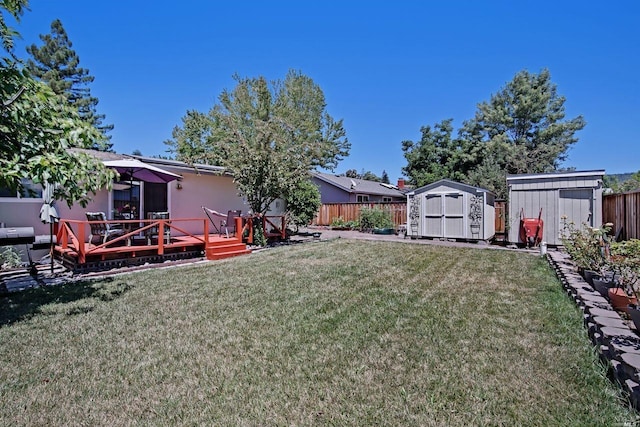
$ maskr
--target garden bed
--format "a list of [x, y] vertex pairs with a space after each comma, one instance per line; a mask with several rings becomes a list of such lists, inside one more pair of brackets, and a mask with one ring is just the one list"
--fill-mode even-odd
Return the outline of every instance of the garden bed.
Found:
[[588, 284], [578, 272], [577, 268], [566, 253], [556, 251], [548, 252], [548, 259], [555, 270], [567, 293], [583, 312], [584, 322], [591, 340], [602, 361], [606, 364], [612, 376], [629, 397], [630, 402], [636, 409], [640, 409], [640, 335], [631, 321], [623, 318], [615, 311], [610, 302]]

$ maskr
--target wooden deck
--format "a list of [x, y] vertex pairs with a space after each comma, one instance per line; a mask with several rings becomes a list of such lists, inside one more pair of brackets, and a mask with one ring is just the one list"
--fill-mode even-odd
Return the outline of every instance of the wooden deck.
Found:
[[[54, 247], [54, 256], [67, 267], [75, 271], [87, 271], [143, 264], [149, 262], [159, 262], [198, 257], [205, 257], [211, 261], [251, 253], [239, 237], [210, 233], [208, 220], [201, 218], [112, 221], [89, 221], [61, 220], [56, 234], [58, 244]], [[103, 228], [107, 223], [110, 227], [125, 230], [121, 234], [103, 243], [99, 235], [90, 242], [91, 226], [99, 225]], [[186, 230], [202, 228], [202, 234], [193, 234]], [[170, 230], [170, 241], [163, 237], [166, 229]], [[241, 222], [237, 229], [242, 230]]]

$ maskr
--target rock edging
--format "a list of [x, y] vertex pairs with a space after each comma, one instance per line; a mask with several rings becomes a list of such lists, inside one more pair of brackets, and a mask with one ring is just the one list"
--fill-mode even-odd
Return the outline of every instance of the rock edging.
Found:
[[583, 312], [584, 323], [589, 336], [597, 351], [601, 360], [608, 366], [611, 375], [620, 385], [628, 396], [631, 404], [640, 411], [640, 336], [628, 320], [624, 320], [613, 308], [610, 303], [595, 290], [578, 274], [576, 266], [571, 260], [568, 254], [558, 251], [549, 251], [547, 255], [547, 259], [559, 278], [565, 290]]

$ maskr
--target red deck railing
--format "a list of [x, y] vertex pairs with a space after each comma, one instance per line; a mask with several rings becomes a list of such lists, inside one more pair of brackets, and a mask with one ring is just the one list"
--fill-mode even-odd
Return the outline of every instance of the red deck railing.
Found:
[[245, 216], [236, 218], [236, 230], [241, 230], [239, 234], [245, 242], [250, 244], [254, 243], [254, 233], [253, 220], [256, 218], [261, 218], [263, 231], [266, 239], [275, 238], [282, 239], [286, 239], [286, 217], [283, 215], [247, 215]]
[[[56, 252], [72, 256], [80, 266], [85, 264], [89, 258], [97, 258], [121, 254], [123, 258], [136, 257], [138, 253], [164, 255], [166, 249], [178, 250], [201, 245], [205, 252], [217, 245], [228, 243], [253, 243], [254, 239], [253, 216], [235, 218], [237, 232], [235, 237], [227, 238], [214, 234], [210, 236], [210, 227], [208, 218], [146, 219], [93, 221], [81, 220], [61, 219], [57, 225], [56, 242]], [[265, 238], [286, 239], [286, 221], [284, 216], [261, 216]], [[122, 234], [117, 235], [103, 243], [101, 239], [97, 244], [88, 240], [91, 235], [91, 227], [96, 223], [124, 230]], [[165, 242], [165, 231], [168, 227], [170, 231], [170, 243]], [[147, 234], [153, 229], [153, 238], [157, 238], [157, 243], [153, 243]], [[202, 234], [188, 231], [188, 229], [201, 228]], [[202, 224], [194, 227], [193, 222]]]
[[[211, 239], [207, 218], [179, 218], [181, 219], [125, 220], [89, 221], [63, 219], [59, 221], [57, 236], [57, 247], [61, 253], [70, 249], [77, 254], [78, 264], [84, 264], [88, 256], [96, 254], [113, 253], [124, 253], [140, 251], [142, 249], [153, 250], [159, 255], [163, 255], [167, 247], [184, 246], [186, 239], [190, 244], [201, 243], [205, 249], [209, 247]], [[115, 227], [122, 227], [125, 231], [120, 235], [103, 243], [95, 244], [87, 241], [90, 234], [91, 225], [101, 223]], [[143, 234], [146, 240], [149, 230], [154, 228], [158, 230], [153, 232], [153, 236], [157, 236], [157, 244], [146, 244], [142, 246], [135, 246], [133, 241]], [[203, 234], [195, 234], [186, 230], [184, 224], [190, 222], [201, 222]], [[171, 229], [172, 241], [165, 243], [165, 228]]]

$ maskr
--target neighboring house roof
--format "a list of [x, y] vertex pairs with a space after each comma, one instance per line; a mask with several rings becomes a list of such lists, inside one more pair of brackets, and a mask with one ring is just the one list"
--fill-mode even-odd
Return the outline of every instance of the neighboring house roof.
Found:
[[409, 194], [419, 194], [440, 186], [447, 186], [461, 188], [469, 192], [475, 192], [495, 194], [489, 190], [483, 188], [477, 187], [451, 180], [447, 179], [442, 179], [437, 181], [414, 190]]
[[379, 182], [333, 175], [319, 172], [314, 172], [313, 175], [316, 178], [336, 187], [341, 189], [346, 192], [354, 194], [364, 194], [386, 196], [402, 198], [405, 197], [404, 193], [395, 186], [390, 184], [385, 184]]

